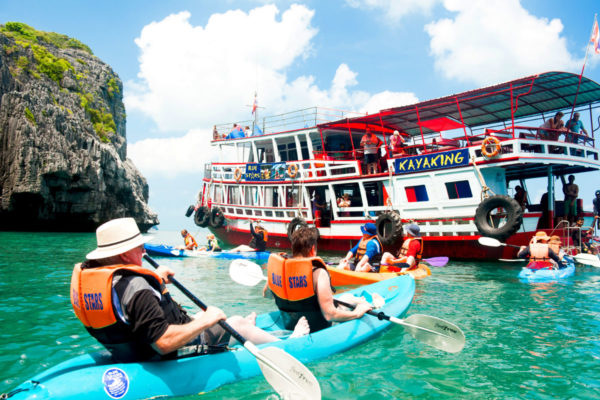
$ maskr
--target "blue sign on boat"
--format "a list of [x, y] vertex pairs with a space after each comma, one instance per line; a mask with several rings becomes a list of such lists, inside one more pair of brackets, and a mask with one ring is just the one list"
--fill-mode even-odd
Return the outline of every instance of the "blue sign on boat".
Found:
[[461, 149], [444, 152], [396, 159], [394, 165], [395, 173], [401, 174], [417, 172], [443, 168], [465, 166], [469, 164], [469, 158], [468, 149]]
[[278, 163], [258, 163], [246, 164], [245, 181], [262, 181], [285, 180], [286, 176], [286, 165], [283, 161]]

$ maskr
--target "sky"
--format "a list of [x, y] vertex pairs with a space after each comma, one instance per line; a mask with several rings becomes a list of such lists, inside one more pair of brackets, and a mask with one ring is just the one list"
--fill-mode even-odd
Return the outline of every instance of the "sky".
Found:
[[[596, 12], [600, 12], [599, 0], [380, 0], [278, 1], [246, 0], [197, 1], [113, 0], [95, 1], [67, 0], [33, 0], [15, 1], [1, 0], [0, 22], [21, 21], [39, 30], [63, 33], [88, 45], [97, 57], [110, 65], [123, 81], [127, 121], [128, 154], [149, 183], [151, 208], [159, 214], [160, 229], [196, 229], [191, 218], [183, 216], [201, 188], [204, 164], [216, 159], [210, 144], [213, 125], [252, 119], [250, 106], [256, 91], [263, 116], [318, 106], [352, 111], [371, 112], [453, 94], [538, 73], [556, 70], [580, 73]], [[594, 191], [600, 188], [600, 172], [580, 174], [580, 197], [584, 199], [584, 208], [590, 210]], [[600, 82], [600, 55], [589, 51], [584, 76]], [[541, 184], [530, 188], [531, 202], [538, 202], [545, 189]]]

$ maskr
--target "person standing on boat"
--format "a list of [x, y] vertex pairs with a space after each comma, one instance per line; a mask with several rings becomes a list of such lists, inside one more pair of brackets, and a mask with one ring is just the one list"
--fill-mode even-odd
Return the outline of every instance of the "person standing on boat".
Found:
[[367, 128], [366, 132], [361, 139], [360, 145], [363, 149], [364, 155], [364, 161], [367, 167], [367, 174], [373, 174], [378, 173], [377, 166], [379, 159], [378, 155], [380, 150], [381, 141], [371, 130]]
[[410, 270], [417, 269], [423, 253], [423, 241], [420, 235], [420, 227], [416, 224], [413, 223], [406, 226], [405, 230], [407, 238], [404, 241], [396, 258], [389, 252], [384, 253], [381, 260], [381, 267], [380, 272], [402, 272]]
[[[584, 127], [582, 122], [579, 119], [580, 115], [578, 111], [573, 114], [573, 118], [568, 120], [565, 126], [567, 131], [579, 134], [582, 132], [588, 137], [588, 133]], [[566, 142], [578, 143], [578, 135], [567, 134]]]
[[564, 129], [564, 121], [561, 120], [564, 115], [562, 111], [558, 111], [553, 118], [546, 120], [540, 127], [540, 135], [542, 139], [554, 140], [558, 139], [559, 132], [558, 131]]
[[595, 191], [595, 197], [593, 200], [594, 225], [596, 225], [597, 229], [600, 229], [600, 190]]
[[[130, 362], [154, 359], [176, 358], [178, 354], [205, 353], [214, 347], [220, 347], [223, 351], [230, 341], [230, 334], [217, 323], [223, 319], [248, 340], [256, 344], [273, 342], [279, 339], [255, 326], [255, 313], [247, 317], [235, 316], [228, 318], [220, 308], [210, 306], [203, 312], [191, 317], [171, 298], [164, 283], [168, 283], [175, 272], [162, 265], [155, 272], [142, 267], [143, 245], [150, 239], [142, 236], [133, 218], [118, 218], [102, 225], [96, 230], [97, 248], [86, 256], [87, 261], [74, 267], [71, 283], [71, 302], [76, 315], [86, 328], [112, 355], [117, 362]], [[300, 336], [309, 332], [308, 324], [304, 320], [299, 323], [293, 335]]]
[[517, 255], [517, 258], [523, 258], [521, 259], [529, 258], [528, 268], [535, 269], [545, 268], [548, 265], [545, 263], [550, 263], [554, 262], [558, 267], [560, 269], [565, 267], [558, 255], [549, 246], [549, 238], [545, 232], [540, 231], [535, 234], [528, 246], [521, 246]]
[[395, 130], [390, 140], [390, 149], [393, 156], [396, 157], [400, 156], [405, 155], [404, 145], [405, 145], [404, 139], [402, 137], [399, 132], [400, 131]]
[[[337, 199], [337, 204], [340, 209], [344, 209], [351, 206], [351, 201], [349, 195], [347, 192], [342, 195], [342, 197]], [[350, 216], [350, 213], [347, 211], [343, 211], [342, 213], [341, 211], [341, 216], [346, 217]]]
[[261, 226], [258, 222], [255, 228], [251, 220], [250, 222], [250, 231], [252, 238], [249, 243], [249, 245], [240, 245], [228, 252], [254, 252], [252, 251], [262, 252], [266, 251], [266, 247], [268, 238], [268, 233], [265, 228]]
[[203, 247], [202, 247], [198, 250], [203, 251], [216, 252], [220, 252], [222, 251], [218, 244], [218, 242], [214, 234], [210, 233], [209, 233], [206, 238], [207, 238], [207, 246]]
[[[188, 250], [195, 250], [199, 247], [196, 241], [192, 235], [185, 229], [181, 230], [181, 235], [184, 239], [184, 244], [183, 249]], [[177, 248], [181, 248], [183, 247], [179, 247]]]
[[360, 228], [363, 235], [361, 239], [347, 254], [339, 263], [338, 268], [360, 272], [379, 272], [379, 262], [381, 259], [382, 249], [382, 245], [377, 236], [377, 230], [375, 224], [371, 223], [367, 223]]
[[575, 178], [574, 175], [569, 175], [568, 180], [568, 184], [563, 186], [563, 192], [565, 196], [564, 203], [564, 211], [565, 217], [571, 225], [574, 222], [577, 215], [577, 206], [578, 190], [578, 185], [574, 183]]
[[316, 227], [321, 227], [322, 225], [322, 220], [323, 214], [326, 208], [326, 205], [318, 191], [315, 191], [314, 194], [313, 205], [312, 209]]
[[[361, 298], [350, 296], [344, 300], [357, 306], [352, 311], [336, 307], [333, 300], [333, 294], [334, 290], [331, 285], [330, 277], [325, 264], [321, 258], [317, 257], [317, 250], [318, 232], [316, 228], [304, 226], [296, 230], [291, 237], [292, 259], [279, 254], [272, 254], [269, 258], [267, 269], [268, 281], [263, 290], [264, 297], [270, 291], [273, 295], [282, 317], [286, 329], [291, 329], [303, 316], [307, 319], [311, 332], [316, 332], [331, 326], [332, 322], [341, 322], [359, 318], [372, 309], [372, 305]], [[291, 278], [282, 280], [283, 275]]]
[[527, 196], [527, 192], [519, 185], [518, 184], [515, 188], [515, 192], [514, 198], [519, 204], [524, 211], [525, 211], [528, 204]]

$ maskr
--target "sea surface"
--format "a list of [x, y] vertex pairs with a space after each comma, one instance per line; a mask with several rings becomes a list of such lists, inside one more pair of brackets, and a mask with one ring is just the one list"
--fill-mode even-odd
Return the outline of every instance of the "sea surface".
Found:
[[[451, 261], [446, 267], [431, 268], [432, 276], [416, 282], [416, 292], [409, 312], [433, 315], [455, 323], [463, 329], [467, 339], [466, 348], [459, 354], [448, 354], [416, 341], [399, 326], [393, 326], [382, 335], [349, 351], [307, 365], [320, 382], [324, 399], [448, 399], [600, 399], [600, 268], [578, 267], [575, 276], [561, 282], [534, 284], [522, 282], [516, 277], [522, 265], [516, 263], [466, 262]], [[78, 233], [26, 233], [0, 232], [0, 322], [0, 393], [6, 392], [40, 372], [71, 357], [100, 349], [73, 314], [69, 298], [69, 289], [72, 267], [95, 248], [95, 235]], [[268, 311], [274, 307], [272, 301], [261, 297], [259, 288], [242, 287], [232, 282], [228, 275], [228, 261], [215, 259], [159, 259], [176, 271], [176, 277], [207, 304], [219, 306], [229, 315]], [[274, 399], [278, 398], [261, 376], [226, 386], [201, 396], [189, 396], [184, 399]], [[155, 243], [178, 244], [182, 241], [177, 232], [155, 231]], [[172, 287], [174, 298], [194, 311], [192, 303]], [[201, 230], [194, 235], [201, 243], [207, 231]], [[334, 260], [334, 255], [326, 254], [325, 259]]]

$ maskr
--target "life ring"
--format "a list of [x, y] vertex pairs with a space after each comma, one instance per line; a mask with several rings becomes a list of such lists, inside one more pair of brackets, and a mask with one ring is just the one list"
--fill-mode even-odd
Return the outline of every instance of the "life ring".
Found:
[[[487, 158], [491, 158], [495, 157], [499, 154], [501, 149], [500, 142], [496, 137], [490, 136], [486, 138], [485, 138], [482, 144], [481, 149], [482, 154]], [[493, 150], [489, 152], [488, 148], [489, 146], [493, 146]]]
[[288, 239], [292, 240], [291, 239], [292, 234], [299, 228], [303, 227], [307, 227], [308, 225], [304, 219], [300, 217], [296, 217], [291, 220], [287, 230]]
[[293, 179], [294, 178], [297, 176], [298, 172], [298, 165], [296, 164], [290, 164], [287, 169], [287, 173], [289, 177]]
[[219, 207], [214, 207], [210, 215], [210, 220], [209, 222], [211, 227], [216, 228], [223, 226], [225, 221], [225, 217], [221, 208]]
[[399, 212], [392, 210], [390, 211], [385, 211], [379, 215], [375, 223], [378, 237], [382, 244], [388, 246], [393, 245], [402, 240], [403, 232], [403, 228], [401, 218]]
[[236, 168], [234, 172], [234, 179], [237, 181], [235, 182], [240, 182], [241, 180], [242, 174], [240, 168]]
[[211, 216], [210, 210], [205, 206], [201, 206], [203, 207], [199, 207], [196, 211], [194, 216], [194, 220], [195, 224], [203, 228], [208, 226], [210, 222], [210, 214]]
[[[475, 213], [474, 222], [478, 230], [481, 235], [494, 238], [502, 241], [515, 233], [521, 226], [523, 219], [523, 210], [518, 202], [510, 196], [502, 195], [494, 195], [483, 200], [477, 208]], [[499, 218], [492, 215], [492, 212], [499, 208], [504, 209], [506, 215]], [[504, 224], [500, 225], [501, 219]]]

